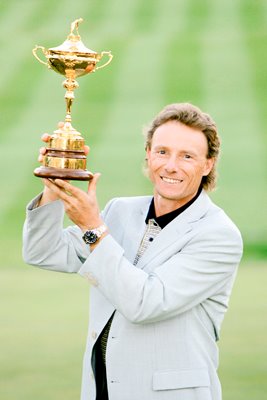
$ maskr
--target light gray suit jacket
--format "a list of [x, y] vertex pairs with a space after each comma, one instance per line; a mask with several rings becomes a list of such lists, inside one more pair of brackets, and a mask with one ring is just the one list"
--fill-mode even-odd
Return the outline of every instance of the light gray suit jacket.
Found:
[[90, 318], [84, 362], [81, 400], [95, 400], [95, 386], [91, 363], [92, 348], [112, 313], [116, 310], [109, 334], [106, 357], [109, 400], [221, 400], [220, 382], [217, 375], [218, 359], [216, 341], [219, 336], [220, 326], [228, 306], [228, 302], [236, 272], [242, 253], [242, 240], [237, 228], [220, 208], [214, 205], [204, 190], [195, 202], [160, 232], [135, 267], [133, 261], [145, 230], [145, 218], [152, 197], [117, 198], [108, 204], [102, 214], [110, 232], [91, 253], [81, 239], [82, 233], [78, 227], [72, 227], [62, 230], [64, 210], [60, 200], [32, 210], [32, 204], [28, 208], [24, 230], [24, 258], [27, 263], [58, 271], [79, 273], [90, 282]]

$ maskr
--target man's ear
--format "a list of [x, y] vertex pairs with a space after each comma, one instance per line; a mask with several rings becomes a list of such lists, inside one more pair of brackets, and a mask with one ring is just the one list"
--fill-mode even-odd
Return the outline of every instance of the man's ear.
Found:
[[147, 147], [146, 150], [146, 154], [145, 159], [146, 163], [150, 158], [151, 153], [151, 149]]
[[215, 159], [214, 158], [210, 158], [208, 159], [207, 159], [204, 167], [204, 171], [203, 176], [207, 176], [209, 174], [213, 167], [215, 162]]

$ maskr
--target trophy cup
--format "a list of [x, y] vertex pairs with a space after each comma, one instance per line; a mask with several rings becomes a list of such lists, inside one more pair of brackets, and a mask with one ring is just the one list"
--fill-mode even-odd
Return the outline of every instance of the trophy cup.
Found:
[[[75, 79], [93, 72], [108, 65], [111, 61], [113, 57], [110, 51], [103, 51], [99, 54], [96, 52], [85, 47], [81, 40], [78, 30], [78, 24], [84, 20], [80, 18], [71, 23], [71, 30], [69, 35], [64, 43], [57, 47], [46, 49], [42, 46], [36, 45], [32, 52], [36, 59], [41, 63], [60, 74], [66, 76], [63, 85], [66, 89], [65, 97], [66, 101], [66, 115], [64, 125], [53, 132], [49, 140], [46, 153], [43, 158], [43, 165], [34, 170], [34, 175], [38, 177], [47, 178], [58, 178], [62, 179], [86, 181], [91, 179], [93, 175], [86, 168], [86, 156], [84, 152], [84, 139], [76, 129], [72, 127], [71, 120], [71, 108], [74, 98], [74, 91], [79, 85]], [[97, 66], [97, 64], [105, 54], [109, 58], [105, 64]], [[44, 61], [37, 56], [37, 50], [41, 50], [47, 61]]]

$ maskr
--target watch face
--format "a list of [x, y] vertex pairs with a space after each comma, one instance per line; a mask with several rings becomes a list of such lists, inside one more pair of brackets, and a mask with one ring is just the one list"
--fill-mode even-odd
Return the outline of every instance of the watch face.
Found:
[[88, 231], [84, 234], [83, 238], [85, 242], [85, 243], [90, 244], [92, 244], [96, 242], [98, 238], [97, 234], [92, 231]]

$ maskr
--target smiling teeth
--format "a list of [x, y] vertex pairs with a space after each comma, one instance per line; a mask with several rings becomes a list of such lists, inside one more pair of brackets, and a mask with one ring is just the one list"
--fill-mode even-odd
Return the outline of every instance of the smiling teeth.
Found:
[[165, 182], [173, 184], [178, 183], [183, 181], [176, 179], [175, 179], [164, 177], [162, 177], [162, 180]]

